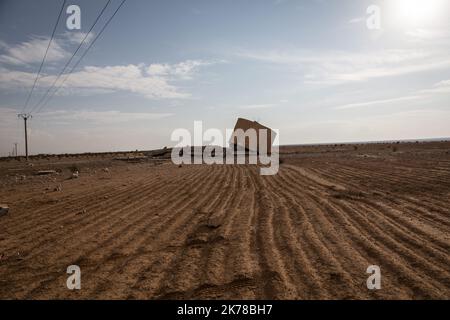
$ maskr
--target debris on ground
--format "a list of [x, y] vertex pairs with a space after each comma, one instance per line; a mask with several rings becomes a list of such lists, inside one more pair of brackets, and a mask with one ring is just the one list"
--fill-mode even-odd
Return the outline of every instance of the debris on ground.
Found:
[[218, 220], [214, 219], [210, 219], [209, 221], [208, 219], [207, 226], [210, 228], [215, 229], [221, 226], [221, 222]]
[[145, 160], [149, 157], [141, 155], [140, 155], [131, 155], [133, 156], [129, 156], [117, 157], [113, 159], [115, 160], [131, 162], [140, 162], [141, 160]]
[[17, 182], [19, 181], [26, 180], [26, 176], [24, 175], [16, 175], [15, 177], [15, 181]]
[[87, 210], [85, 209], [81, 210], [75, 214], [78, 214], [76, 215], [86, 214], [87, 212]]
[[215, 229], [221, 226], [222, 224], [222, 217], [220, 216], [215, 215], [211, 215], [208, 219], [206, 224], [207, 226], [207, 227]]
[[7, 214], [9, 211], [9, 207], [5, 204], [0, 204], [0, 216]]
[[56, 192], [58, 192], [62, 191], [62, 186], [60, 183], [58, 186], [54, 188], [55, 193]]
[[79, 173], [80, 172], [77, 171], [73, 172], [71, 178], [74, 179], [78, 178], [79, 177]]
[[36, 173], [38, 175], [47, 175], [54, 174], [58, 173], [54, 170], [41, 170]]
[[104, 168], [103, 171], [107, 173], [109, 173], [109, 168]]
[[22, 257], [20, 252], [17, 252], [17, 256], [16, 260], [20, 261], [25, 259]]

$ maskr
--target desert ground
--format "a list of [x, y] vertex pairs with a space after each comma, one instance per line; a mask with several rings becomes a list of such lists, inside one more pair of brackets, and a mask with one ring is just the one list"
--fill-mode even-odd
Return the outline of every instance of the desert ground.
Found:
[[[281, 147], [281, 164], [277, 176], [261, 176], [256, 165], [175, 165], [163, 156], [139, 157], [133, 161], [117, 160], [115, 154], [69, 155], [33, 157], [29, 162], [6, 159], [0, 160], [0, 202], [9, 205], [9, 213], [0, 216], [0, 298], [5, 299], [363, 299], [450, 299], [450, 142], [412, 142], [406, 143], [346, 144]], [[381, 270], [381, 290], [367, 290], [368, 265], [379, 265]], [[81, 269], [81, 290], [67, 290], [68, 265], [78, 265]], [[39, 170], [56, 170], [51, 174], [36, 175]], [[79, 172], [78, 178], [73, 177], [74, 170]]]

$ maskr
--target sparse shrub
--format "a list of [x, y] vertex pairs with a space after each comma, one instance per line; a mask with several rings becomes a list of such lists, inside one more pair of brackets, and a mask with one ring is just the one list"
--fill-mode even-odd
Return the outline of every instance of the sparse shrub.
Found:
[[394, 146], [392, 149], [393, 152], [397, 152], [398, 149], [397, 146]]
[[358, 146], [354, 145], [356, 146], [353, 146], [353, 147], [355, 151], [358, 150]]

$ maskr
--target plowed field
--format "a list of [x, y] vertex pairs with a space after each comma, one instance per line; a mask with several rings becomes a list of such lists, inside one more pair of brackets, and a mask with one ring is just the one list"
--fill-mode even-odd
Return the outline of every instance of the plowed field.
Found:
[[[9, 213], [0, 217], [0, 298], [7, 299], [117, 299], [218, 299], [450, 299], [450, 143], [413, 144], [387, 145], [287, 147], [281, 149], [283, 162], [277, 175], [260, 177], [258, 167], [250, 165], [174, 165], [169, 161], [158, 163], [147, 161], [135, 164], [92, 158], [32, 160], [34, 167], [14, 161], [0, 163], [0, 202], [10, 205]], [[381, 270], [381, 290], [368, 290], [366, 285], [368, 265], [379, 265]], [[68, 290], [66, 267], [77, 264], [81, 269], [81, 290]], [[61, 168], [61, 174], [38, 176], [32, 174], [35, 170]], [[72, 180], [67, 168], [76, 162], [80, 177]]]

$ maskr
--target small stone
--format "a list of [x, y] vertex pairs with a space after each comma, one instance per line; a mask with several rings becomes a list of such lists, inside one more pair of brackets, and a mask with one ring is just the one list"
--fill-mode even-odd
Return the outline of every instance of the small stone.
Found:
[[5, 204], [1, 204], [0, 207], [0, 216], [7, 214], [9, 211], [9, 207]]
[[220, 227], [222, 223], [220, 218], [212, 216], [212, 217], [209, 218], [207, 222], [207, 226], [210, 228], [215, 228], [213, 229]]
[[21, 253], [19, 252], [17, 252], [17, 256], [16, 260], [20, 261], [24, 259], [21, 255]]
[[41, 170], [36, 173], [38, 175], [45, 175], [56, 174], [56, 171], [54, 170]]

